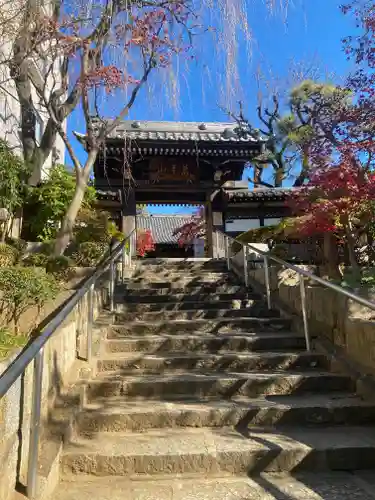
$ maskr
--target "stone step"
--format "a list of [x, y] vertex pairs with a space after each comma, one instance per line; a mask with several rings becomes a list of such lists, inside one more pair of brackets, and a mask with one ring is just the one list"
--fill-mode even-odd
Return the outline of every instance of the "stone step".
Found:
[[126, 284], [127, 289], [139, 290], [144, 288], [155, 289], [165, 288], [170, 290], [183, 289], [193, 290], [207, 288], [211, 287], [218, 291], [225, 291], [231, 285], [235, 285], [232, 280], [226, 279], [225, 280], [209, 279], [205, 280], [201, 279], [186, 279], [157, 281], [150, 279], [141, 279], [139, 280], [133, 279]]
[[98, 476], [118, 476], [198, 473], [202, 475], [227, 473], [236, 474], [254, 474], [263, 472], [316, 471], [328, 470], [351, 471], [375, 468], [375, 427], [347, 427], [292, 428], [281, 431], [250, 430], [246, 429], [242, 432], [230, 428], [212, 429], [172, 429], [150, 430], [144, 433], [100, 433], [93, 439], [79, 439], [64, 450], [61, 459], [62, 474], [92, 474]]
[[147, 335], [136, 337], [121, 337], [122, 333], [116, 338], [116, 332], [111, 331], [109, 335], [115, 338], [111, 338], [106, 341], [104, 345], [105, 350], [109, 353], [122, 352], [141, 352], [151, 354], [171, 352], [183, 352], [187, 354], [194, 352], [203, 353], [219, 353], [227, 351], [244, 352], [267, 351], [304, 350], [306, 346], [305, 340], [302, 336], [286, 332], [254, 334], [224, 334], [210, 335], [206, 334], [196, 335]]
[[172, 319], [161, 321], [129, 321], [127, 314], [115, 313], [114, 318], [115, 323], [110, 330], [120, 332], [126, 336], [130, 334], [136, 335], [140, 335], [160, 333], [166, 334], [170, 333], [177, 334], [179, 333], [184, 334], [195, 332], [213, 333], [217, 334], [237, 331], [242, 332], [256, 333], [273, 331], [277, 332], [291, 328], [291, 320], [287, 318], [248, 317], [230, 318], [211, 318], [213, 319], [200, 318], [177, 320]]
[[271, 318], [280, 316], [279, 311], [268, 310], [266, 305], [259, 303], [251, 307], [247, 307], [239, 309], [234, 308], [224, 309], [202, 309], [202, 304], [200, 309], [174, 310], [144, 311], [143, 312], [141, 307], [140, 310], [123, 312], [123, 304], [116, 304], [116, 312], [122, 315], [123, 320], [135, 321], [140, 321], [151, 322], [165, 320], [184, 320], [207, 319], [207, 320], [224, 318], [243, 318], [252, 317]]
[[240, 396], [253, 397], [268, 395], [305, 394], [309, 392], [320, 391], [324, 388], [324, 392], [337, 391], [350, 391], [354, 389], [352, 380], [347, 376], [322, 372], [275, 372], [258, 372], [245, 374], [233, 373], [217, 374], [213, 373], [199, 374], [190, 373], [171, 375], [117, 376], [107, 375], [103, 372], [94, 380], [87, 383], [86, 388], [87, 401], [91, 401], [98, 397], [115, 396], [162, 399], [188, 397], [220, 397], [227, 399]]
[[54, 500], [124, 500], [124, 492], [126, 492], [126, 500], [357, 500], [373, 500], [374, 496], [371, 491], [372, 485], [361, 479], [360, 472], [356, 474], [349, 472], [331, 471], [327, 472], [311, 473], [307, 472], [290, 475], [286, 473], [263, 473], [258, 476], [250, 477], [226, 475], [222, 473], [218, 476], [212, 475], [206, 478], [196, 477], [183, 478], [169, 473], [164, 479], [142, 477], [142, 482], [134, 478], [130, 478], [122, 476], [101, 477], [89, 476], [71, 476], [62, 481], [54, 494]]
[[[130, 303], [124, 302], [117, 304], [125, 312], [157, 312], [166, 311], [170, 312], [177, 311], [222, 310], [229, 310], [233, 309], [238, 310], [244, 310], [249, 311], [267, 309], [267, 306], [262, 299], [247, 299], [249, 298], [241, 299], [228, 298], [227, 300], [206, 300], [203, 303], [197, 299], [188, 301], [168, 301], [152, 303]], [[271, 311], [276, 315], [278, 310]]]
[[210, 284], [203, 284], [185, 287], [186, 286], [171, 286], [155, 288], [143, 287], [137, 284], [133, 287], [131, 283], [124, 285], [116, 285], [116, 294], [123, 294], [127, 296], [138, 296], [147, 297], [162, 296], [173, 297], [177, 294], [190, 294], [210, 296], [220, 294], [244, 293], [244, 286], [239, 284], [228, 284], [218, 285], [214, 283]]
[[[176, 305], [202, 303], [206, 306], [206, 304], [213, 304], [221, 302], [232, 302], [236, 300], [244, 301], [253, 300], [259, 300], [259, 296], [254, 292], [248, 291], [250, 292], [241, 291], [233, 293], [200, 293], [196, 294], [174, 293], [169, 295], [163, 294], [148, 293], [144, 294], [131, 294], [119, 293], [116, 289], [115, 297], [116, 302], [124, 301], [131, 306], [134, 303], [140, 306], [143, 304], [147, 305], [150, 304], [154, 305], [159, 304], [165, 304]], [[144, 292], [148, 292], [146, 289]]]
[[142, 353], [127, 355], [123, 353], [106, 358], [98, 360], [98, 371], [120, 371], [127, 374], [136, 373], [155, 373], [172, 372], [178, 370], [210, 370], [214, 372], [225, 372], [229, 371], [242, 372], [247, 372], [259, 370], [284, 370], [288, 371], [308, 369], [308, 370], [329, 369], [330, 363], [326, 356], [316, 353], [304, 352], [274, 353], [270, 352], [258, 354], [234, 353], [229, 352], [217, 355], [200, 353], [181, 354], [175, 353], [171, 355], [151, 355]]
[[137, 271], [128, 279], [128, 283], [133, 282], [137, 283], [142, 281], [149, 282], [164, 282], [189, 281], [218, 282], [234, 282], [234, 276], [226, 272], [200, 272], [184, 271], [176, 272], [166, 269], [162, 271], [158, 272], [154, 272], [147, 270], [141, 272]]
[[262, 427], [278, 427], [300, 425], [308, 426], [347, 425], [370, 425], [375, 419], [375, 402], [365, 402], [359, 397], [345, 393], [317, 394], [311, 394], [296, 396], [292, 395], [250, 399], [238, 398], [228, 401], [220, 400], [148, 401], [115, 397], [95, 400], [95, 402], [87, 405], [77, 413], [75, 427], [78, 434], [91, 435], [98, 432], [139, 432], [151, 429], [190, 427], [194, 428], [235, 426], [245, 428], [253, 426]]
[[136, 269], [130, 279], [135, 279], [143, 277], [147, 278], [151, 276], [154, 277], [164, 277], [167, 281], [172, 276], [197, 278], [201, 276], [205, 277], [209, 276], [232, 277], [234, 276], [224, 268], [210, 269], [204, 269], [194, 268], [184, 269], [180, 269], [169, 267], [165, 267], [155, 268], [149, 267], [147, 268], [140, 268]]
[[227, 264], [225, 259], [219, 261], [213, 260], [205, 262], [181, 261], [178, 262], [174, 261], [174, 262], [165, 260], [157, 262], [143, 261], [136, 267], [137, 270], [142, 269], [159, 270], [170, 269], [180, 271], [197, 270], [201, 271], [210, 270], [218, 270], [227, 271]]

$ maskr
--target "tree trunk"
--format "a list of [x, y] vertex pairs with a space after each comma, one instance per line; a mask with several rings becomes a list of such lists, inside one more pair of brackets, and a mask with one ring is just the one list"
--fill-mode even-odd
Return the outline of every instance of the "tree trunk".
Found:
[[302, 155], [302, 165], [300, 174], [299, 174], [294, 183], [294, 187], [299, 187], [303, 186], [304, 182], [308, 178], [308, 174], [310, 169], [309, 160], [309, 155], [308, 150], [305, 150]]
[[325, 265], [325, 273], [327, 274], [328, 278], [341, 281], [342, 277], [339, 265], [339, 260], [338, 249], [336, 240], [335, 236], [331, 233], [325, 233], [324, 236], [323, 246], [323, 250]]
[[6, 237], [7, 222], [3, 222], [5, 223], [0, 223], [1, 235], [1, 243], [5, 243]]
[[75, 221], [82, 204], [84, 197], [86, 189], [86, 183], [80, 182], [76, 186], [75, 192], [73, 198], [67, 211], [62, 222], [61, 227], [57, 236], [54, 249], [54, 256], [62, 255], [69, 244], [72, 238]]
[[254, 188], [256, 188], [260, 185], [262, 181], [262, 177], [263, 169], [256, 164], [254, 166], [254, 178], [253, 182], [254, 184]]
[[357, 259], [355, 252], [355, 239], [353, 235], [351, 225], [349, 220], [345, 225], [346, 240], [347, 244], [349, 260], [354, 279], [359, 284], [361, 280], [361, 270], [358, 264]]
[[275, 187], [282, 187], [282, 185], [284, 177], [284, 170], [280, 168], [277, 168], [275, 172]]
[[76, 186], [73, 198], [62, 222], [61, 227], [57, 236], [54, 249], [54, 256], [62, 255], [69, 244], [71, 240], [76, 219], [84, 198], [90, 174], [98, 153], [98, 150], [92, 150], [88, 155], [84, 168], [78, 171], [78, 166], [76, 170]]

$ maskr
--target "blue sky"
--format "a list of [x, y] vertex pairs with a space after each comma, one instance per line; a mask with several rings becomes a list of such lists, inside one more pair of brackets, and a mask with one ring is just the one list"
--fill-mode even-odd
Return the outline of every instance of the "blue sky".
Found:
[[[354, 31], [353, 20], [340, 12], [339, 7], [343, 0], [294, 0], [294, 6], [290, 6], [286, 21], [280, 13], [269, 15], [261, 0], [256, 0], [248, 4], [255, 4], [249, 12], [249, 16], [253, 37], [250, 57], [245, 44], [240, 44], [238, 54], [238, 68], [240, 80], [232, 83], [237, 88], [233, 100], [243, 100], [246, 114], [253, 123], [257, 126], [256, 106], [259, 87], [256, 76], [260, 69], [264, 80], [272, 86], [287, 88], [293, 81], [292, 75], [296, 68], [305, 68], [318, 67], [323, 78], [333, 79], [340, 82], [351, 68], [342, 50], [341, 39]], [[151, 79], [148, 89], [142, 90], [131, 112], [130, 119], [149, 120], [213, 121], [228, 121], [227, 117], [219, 108], [228, 102], [220, 87], [220, 76], [222, 72], [222, 61], [214, 56], [213, 38], [208, 35], [195, 41], [201, 45], [196, 62], [182, 63], [175, 79], [179, 87], [178, 106], [172, 105], [169, 93], [157, 78]], [[80, 113], [78, 109], [69, 121], [69, 131], [82, 130], [80, 124]], [[151, 212], [183, 212], [181, 208], [159, 208], [154, 207]], [[109, 116], [112, 109], [108, 109]]]

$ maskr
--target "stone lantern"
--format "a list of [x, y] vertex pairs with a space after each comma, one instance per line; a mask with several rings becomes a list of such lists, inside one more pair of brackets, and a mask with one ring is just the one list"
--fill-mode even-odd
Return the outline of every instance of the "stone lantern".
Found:
[[4, 208], [0, 208], [0, 223], [3, 223], [7, 221], [9, 217], [10, 213], [9, 213], [8, 209]]

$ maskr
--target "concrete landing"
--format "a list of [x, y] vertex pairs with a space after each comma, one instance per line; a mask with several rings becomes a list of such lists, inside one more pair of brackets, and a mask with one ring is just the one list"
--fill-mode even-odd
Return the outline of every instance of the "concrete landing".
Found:
[[370, 485], [354, 474], [340, 473], [318, 474], [306, 474], [293, 476], [285, 475], [264, 474], [256, 478], [243, 478], [237, 477], [217, 478], [213, 477], [202, 480], [192, 478], [183, 480], [178, 478], [153, 481], [142, 480], [142, 482], [123, 478], [86, 478], [82, 480], [62, 483], [54, 496], [54, 500], [191, 500], [375, 500], [375, 494], [370, 492], [375, 490]]

